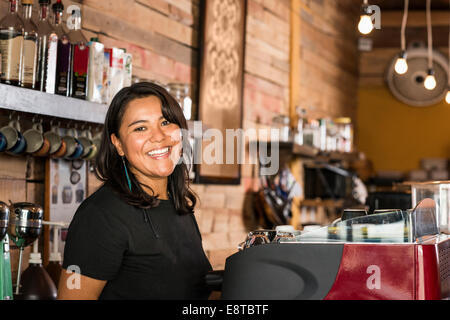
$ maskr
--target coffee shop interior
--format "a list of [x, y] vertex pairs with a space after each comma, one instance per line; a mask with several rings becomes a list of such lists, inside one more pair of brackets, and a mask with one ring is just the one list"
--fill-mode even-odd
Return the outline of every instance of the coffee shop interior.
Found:
[[[2, 245], [0, 263], [0, 299], [55, 299], [68, 227], [79, 204], [103, 184], [94, 175], [95, 158], [99, 148], [104, 119], [112, 98], [122, 88], [138, 82], [153, 82], [165, 87], [178, 101], [188, 122], [192, 149], [209, 152], [213, 143], [202, 135], [210, 129], [223, 133], [230, 129], [245, 132], [243, 161], [194, 163], [190, 171], [191, 187], [199, 198], [195, 211], [204, 250], [214, 270], [226, 270], [227, 258], [251, 249], [257, 230], [273, 230], [302, 235], [344, 221], [344, 213], [356, 218], [367, 217], [395, 209], [406, 214], [424, 198], [431, 198], [435, 204], [435, 219], [440, 237], [450, 233], [450, 125], [450, 55], [449, 48], [450, 8], [447, 0], [90, 0], [0, 0], [0, 48], [2, 72], [0, 88], [0, 226]], [[441, 266], [438, 298], [450, 297], [450, 244], [446, 241], [446, 255], [437, 260], [447, 261], [447, 269]], [[215, 148], [214, 155], [237, 151], [236, 145]], [[11, 42], [13, 32], [23, 35], [22, 48]], [[252, 157], [250, 150], [270, 150], [263, 156]], [[60, 65], [65, 47], [71, 48], [72, 54]], [[41, 31], [44, 23], [51, 31], [44, 37]], [[263, 170], [274, 164], [276, 171]], [[11, 67], [15, 62], [22, 67], [16, 69]], [[428, 296], [414, 293], [415, 298]], [[235, 297], [229, 288], [228, 297]]]

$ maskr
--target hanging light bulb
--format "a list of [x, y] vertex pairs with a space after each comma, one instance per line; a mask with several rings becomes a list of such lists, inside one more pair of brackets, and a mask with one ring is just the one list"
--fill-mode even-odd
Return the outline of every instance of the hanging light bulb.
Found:
[[402, 51], [397, 60], [395, 64], [395, 69], [396, 73], [401, 75], [405, 74], [408, 70], [407, 58], [406, 53], [405, 51]]
[[425, 77], [424, 85], [427, 90], [433, 90], [435, 89], [437, 84], [436, 81], [434, 74], [433, 65], [433, 41], [432, 34], [431, 11], [431, 0], [427, 0], [426, 5], [427, 30], [428, 44], [428, 71], [426, 79]]
[[361, 12], [360, 19], [358, 26], [358, 29], [360, 33], [366, 35], [370, 33], [374, 28], [374, 27], [371, 16], [369, 14], [369, 7], [368, 0], [364, 0], [364, 2], [361, 8]]
[[[450, 29], [449, 32], [449, 36], [448, 43], [449, 53], [448, 60], [449, 58], [448, 69], [448, 73], [447, 71], [448, 79], [448, 89], [445, 100], [447, 104], [450, 104]], [[449, 17], [449, 29], [450, 27], [450, 15]], [[450, 4], [450, 0], [449, 0], [449, 4]]]
[[402, 50], [396, 62], [395, 67], [395, 72], [398, 74], [402, 75], [406, 73], [407, 73], [408, 69], [407, 59], [406, 48], [406, 40], [405, 33], [408, 16], [409, 2], [409, 0], [405, 0], [404, 3], [404, 12], [402, 21], [401, 34], [401, 50]]
[[361, 33], [365, 35], [369, 34], [374, 28], [371, 17], [369, 15], [365, 14], [364, 14], [362, 15], [361, 15], [359, 24], [358, 25], [358, 29], [360, 32]]
[[436, 87], [437, 83], [435, 78], [433, 69], [430, 69], [429, 68], [427, 77], [425, 78], [424, 85], [427, 90], [434, 90]]

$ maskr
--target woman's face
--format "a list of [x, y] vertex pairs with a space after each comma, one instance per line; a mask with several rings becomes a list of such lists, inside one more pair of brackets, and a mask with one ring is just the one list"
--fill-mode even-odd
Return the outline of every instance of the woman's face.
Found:
[[119, 155], [126, 157], [130, 165], [130, 169], [139, 181], [144, 183], [150, 179], [155, 179], [166, 178], [171, 175], [180, 158], [181, 148], [181, 131], [178, 125], [167, 121], [162, 114], [161, 101], [155, 96], [136, 99], [131, 101], [126, 108], [119, 131], [119, 138], [112, 134], [111, 139]]

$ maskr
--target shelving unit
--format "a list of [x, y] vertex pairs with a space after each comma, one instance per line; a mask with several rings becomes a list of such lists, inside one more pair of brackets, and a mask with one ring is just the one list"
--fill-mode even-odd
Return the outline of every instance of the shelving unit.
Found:
[[77, 121], [99, 124], [103, 124], [108, 109], [108, 105], [96, 103], [83, 100], [45, 93], [34, 90], [28, 89], [2, 84], [0, 84], [0, 109], [22, 112]]
[[317, 207], [320, 206], [331, 208], [338, 208], [342, 207], [344, 203], [344, 199], [331, 200], [333, 199], [322, 199], [318, 198], [316, 199], [305, 199], [300, 201], [300, 204], [303, 206]]
[[[109, 106], [105, 104], [101, 104], [73, 98], [52, 94], [45, 93], [34, 90], [28, 89], [2, 84], [0, 84], [0, 109], [12, 111], [22, 112], [39, 115], [65, 119], [96, 124], [104, 124], [107, 111]], [[194, 121], [187, 121], [189, 131], [194, 133]], [[202, 133], [209, 128], [203, 124], [202, 129]]]
[[[300, 145], [291, 141], [280, 141], [276, 143], [278, 143], [280, 150], [286, 151], [297, 157], [316, 160], [325, 162], [336, 161], [348, 161], [357, 159], [358, 155], [356, 152], [347, 153], [341, 152], [323, 152], [317, 148], [306, 145]], [[259, 144], [263, 141], [250, 141], [250, 144]], [[270, 140], [266, 144], [270, 145]]]

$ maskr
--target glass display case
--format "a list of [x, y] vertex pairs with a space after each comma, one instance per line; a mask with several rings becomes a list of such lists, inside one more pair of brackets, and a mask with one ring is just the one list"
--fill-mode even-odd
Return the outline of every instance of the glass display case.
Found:
[[344, 216], [327, 226], [305, 232], [283, 232], [282, 237], [276, 231], [270, 230], [262, 230], [250, 232], [247, 237], [246, 241], [238, 246], [242, 250], [257, 245], [273, 243], [375, 243], [383, 244], [390, 243], [419, 243], [433, 236], [438, 236], [440, 232], [437, 226], [436, 211], [436, 202], [431, 199], [423, 199], [414, 209], [408, 210], [402, 210], [398, 209], [388, 210], [380, 210], [379, 213], [367, 214], [343, 220]]
[[436, 213], [438, 226], [441, 232], [446, 233], [450, 233], [450, 181], [435, 181], [433, 182], [411, 183], [412, 201], [412, 205], [414, 206], [425, 198], [429, 198], [433, 199], [436, 203]]

